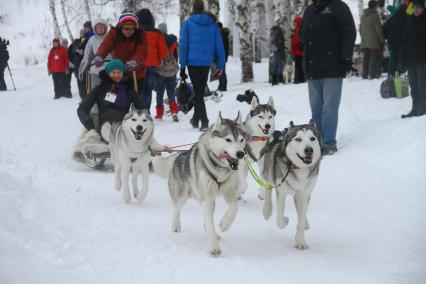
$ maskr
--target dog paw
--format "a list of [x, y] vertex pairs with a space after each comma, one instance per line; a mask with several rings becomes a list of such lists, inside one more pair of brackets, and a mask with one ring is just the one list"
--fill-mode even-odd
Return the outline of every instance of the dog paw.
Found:
[[134, 197], [136, 198], [138, 203], [141, 203], [145, 200], [146, 196], [146, 192], [144, 195], [141, 191], [137, 196], [138, 197]]
[[304, 250], [309, 249], [309, 247], [306, 243], [305, 241], [296, 241], [295, 248], [299, 250]]
[[115, 190], [119, 192], [120, 191], [122, 186], [121, 182], [116, 182], [115, 185]]
[[181, 231], [181, 227], [180, 224], [173, 224], [172, 227], [172, 232], [177, 233]]
[[130, 199], [131, 197], [129, 192], [123, 191], [123, 200], [125, 203], [129, 203], [130, 201]]
[[217, 257], [221, 255], [221, 251], [220, 247], [215, 248], [210, 250], [210, 255], [214, 257]]
[[137, 198], [139, 202], [139, 200], [138, 195], [139, 197], [139, 191], [137, 190], [133, 190], [133, 196], [136, 200]]
[[271, 217], [272, 213], [272, 204], [267, 204], [265, 200], [265, 202], [263, 208], [263, 215], [265, 220], [267, 220]]
[[231, 226], [231, 222], [228, 219], [224, 218], [220, 221], [219, 227], [221, 231], [221, 232], [225, 232], [225, 231], [229, 230], [230, 226]]
[[289, 222], [289, 218], [288, 217], [284, 217], [282, 218], [277, 218], [277, 224], [278, 228], [283, 229], [287, 226]]
[[240, 196], [240, 197], [237, 198], [237, 201], [242, 205], [246, 204], [247, 202], [244, 198]]

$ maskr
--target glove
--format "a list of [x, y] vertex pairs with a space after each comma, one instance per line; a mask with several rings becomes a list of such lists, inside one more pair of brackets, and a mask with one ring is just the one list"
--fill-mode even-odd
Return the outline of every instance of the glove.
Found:
[[352, 64], [353, 66], [352, 60], [348, 59], [344, 59], [343, 62], [343, 71], [344, 69], [345, 73], [349, 73], [352, 69]]
[[77, 53], [81, 55], [85, 54], [84, 53], [84, 50], [80, 49], [77, 49]]
[[127, 61], [126, 65], [126, 69], [129, 71], [132, 71], [136, 69], [138, 65], [139, 64], [135, 61], [137, 60], [132, 59], [132, 60]]
[[214, 73], [215, 78], [219, 78], [223, 73], [223, 71], [219, 69], [216, 69], [215, 75]]
[[93, 58], [93, 63], [95, 66], [99, 68], [100, 67], [103, 65], [103, 58], [100, 56], [95, 56], [94, 60]]
[[182, 80], [186, 80], [188, 77], [185, 71], [185, 68], [181, 68], [183, 69], [180, 69], [180, 77]]

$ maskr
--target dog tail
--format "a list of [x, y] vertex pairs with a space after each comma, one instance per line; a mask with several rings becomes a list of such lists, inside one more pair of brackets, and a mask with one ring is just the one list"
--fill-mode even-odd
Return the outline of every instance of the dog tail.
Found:
[[102, 125], [101, 130], [101, 135], [103, 139], [109, 143], [110, 141], [110, 135], [112, 126], [110, 122], [106, 122]]
[[152, 168], [154, 173], [161, 177], [168, 177], [172, 169], [173, 165], [175, 161], [179, 154], [175, 154], [167, 157], [158, 156], [156, 157], [152, 160]]

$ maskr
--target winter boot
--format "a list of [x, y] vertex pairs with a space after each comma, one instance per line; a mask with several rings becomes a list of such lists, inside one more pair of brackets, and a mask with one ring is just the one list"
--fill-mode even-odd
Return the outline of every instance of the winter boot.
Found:
[[164, 106], [156, 106], [156, 113], [157, 113], [155, 117], [156, 120], [162, 120], [164, 112]]
[[272, 86], [274, 86], [278, 84], [278, 75], [272, 75]]
[[197, 120], [193, 118], [191, 118], [190, 121], [191, 126], [194, 128], [198, 128], [199, 124], [199, 120]]
[[279, 83], [283, 83], [284, 85], [284, 78], [283, 74], [279, 74], [278, 77], [278, 81]]
[[178, 114], [178, 107], [175, 101], [171, 102], [169, 102], [170, 113], [171, 113], [173, 121], [176, 122], [180, 121], [178, 119], [177, 112]]
[[209, 121], [208, 120], [206, 121], [202, 121], [201, 123], [200, 132], [204, 132], [208, 130], [209, 125]]

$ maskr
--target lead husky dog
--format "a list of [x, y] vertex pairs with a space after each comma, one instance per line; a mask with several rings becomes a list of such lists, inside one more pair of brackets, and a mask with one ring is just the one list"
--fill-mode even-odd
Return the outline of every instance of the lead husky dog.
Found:
[[[274, 106], [273, 97], [270, 96], [267, 104], [260, 104], [257, 97], [252, 97], [251, 109], [244, 123], [244, 126], [248, 135], [248, 139], [246, 149], [247, 154], [251, 163], [257, 163], [259, 168], [259, 172], [263, 172], [264, 160], [264, 151], [265, 147], [271, 138], [275, 128], [275, 119], [276, 111]], [[258, 199], [264, 199], [264, 188], [259, 188]], [[241, 194], [244, 194], [247, 188], [247, 184], [246, 182], [242, 185]], [[245, 180], [247, 180], [248, 171], [245, 166], [242, 170], [245, 176]]]
[[[151, 152], [160, 151], [164, 149], [159, 145], [153, 136], [154, 128], [153, 120], [149, 113], [146, 109], [140, 110], [136, 109], [132, 103], [129, 111], [124, 118], [122, 122], [111, 124], [107, 122], [102, 127], [101, 133], [105, 140], [109, 142], [112, 160], [114, 165], [115, 181], [115, 189], [119, 192], [123, 186], [123, 199], [126, 203], [130, 201], [129, 177], [131, 168], [133, 170], [132, 183], [133, 195], [139, 203], [144, 200], [148, 191], [149, 164], [152, 159]], [[138, 175], [142, 175], [142, 189], [140, 193], [137, 184]]]
[[[284, 214], [285, 199], [287, 195], [293, 195], [298, 218], [295, 247], [300, 250], [309, 248], [305, 241], [304, 231], [308, 229], [309, 225], [307, 219], [307, 211], [311, 193], [313, 190], [317, 180], [321, 158], [321, 154], [322, 140], [319, 132], [315, 127], [312, 119], [307, 125], [296, 126], [291, 122], [287, 133], [281, 140], [272, 142], [268, 147], [265, 154], [265, 159], [269, 163], [265, 163], [263, 175], [267, 182], [277, 186], [277, 227], [284, 228], [288, 225], [289, 219]], [[263, 212], [265, 219], [269, 219], [272, 213], [272, 191], [266, 191]]]
[[220, 113], [216, 123], [200, 136], [199, 141], [189, 150], [179, 154], [172, 155], [167, 158], [159, 157], [154, 158], [153, 163], [154, 171], [161, 176], [168, 177], [168, 185], [173, 207], [173, 213], [172, 232], [181, 232], [180, 214], [181, 208], [190, 197], [200, 201], [203, 212], [205, 226], [211, 255], [216, 256], [222, 254], [215, 228], [214, 221], [215, 199], [217, 195], [222, 194], [229, 207], [222, 219], [219, 226], [222, 232], [227, 231], [233, 222], [238, 210], [238, 196], [241, 179], [239, 172], [239, 160], [244, 157], [244, 149], [246, 141], [246, 133], [242, 124], [240, 112], [235, 120], [223, 119]]

